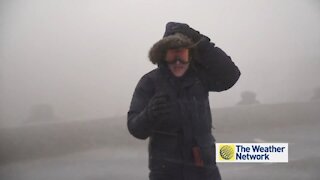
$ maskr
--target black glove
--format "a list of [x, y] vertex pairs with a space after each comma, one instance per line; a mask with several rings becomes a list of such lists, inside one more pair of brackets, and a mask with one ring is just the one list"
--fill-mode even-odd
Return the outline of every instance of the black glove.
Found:
[[192, 41], [196, 43], [203, 39], [206, 39], [210, 41], [210, 40], [208, 37], [201, 34], [200, 33], [200, 32], [195, 30], [188, 25], [184, 23], [170, 22], [169, 21], [166, 25], [166, 29], [164, 35], [164, 37], [171, 35], [175, 33], [180, 33], [185, 35], [191, 39]]
[[149, 119], [155, 123], [157, 123], [160, 121], [168, 119], [170, 115], [171, 109], [171, 107], [169, 101], [169, 97], [166, 95], [161, 94], [159, 95], [155, 95], [150, 101], [147, 107], [147, 115]]

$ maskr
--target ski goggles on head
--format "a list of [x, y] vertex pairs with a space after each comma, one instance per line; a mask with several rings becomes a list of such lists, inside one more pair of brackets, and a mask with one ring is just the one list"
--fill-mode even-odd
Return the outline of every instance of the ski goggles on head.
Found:
[[182, 48], [178, 49], [168, 49], [166, 53], [165, 61], [169, 64], [174, 64], [178, 61], [183, 64], [188, 64], [189, 62], [189, 49], [185, 48]]

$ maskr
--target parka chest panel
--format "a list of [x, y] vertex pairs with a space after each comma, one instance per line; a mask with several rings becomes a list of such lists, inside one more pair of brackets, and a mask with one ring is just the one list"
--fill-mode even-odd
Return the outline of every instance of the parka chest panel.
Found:
[[182, 129], [184, 130], [189, 129], [190, 136], [194, 137], [197, 136], [202, 136], [206, 134], [211, 134], [212, 124], [211, 113], [208, 99], [209, 95], [208, 91], [198, 77], [193, 74], [183, 79], [179, 79], [166, 76], [159, 72], [154, 80], [155, 90], [154, 94], [165, 94], [169, 96], [170, 103], [172, 103], [172, 107], [171, 118], [165, 121], [163, 124], [167, 124], [167, 126], [158, 127], [162, 130], [172, 132], [173, 128], [171, 125], [175, 126], [174, 130]]

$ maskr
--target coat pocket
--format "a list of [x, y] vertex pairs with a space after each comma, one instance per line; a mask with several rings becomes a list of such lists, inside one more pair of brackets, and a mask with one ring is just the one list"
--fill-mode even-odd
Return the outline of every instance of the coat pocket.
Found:
[[200, 154], [202, 159], [204, 163], [204, 166], [212, 166], [216, 164], [216, 157], [215, 153], [216, 153], [215, 141], [214, 137], [210, 134], [206, 134], [206, 135], [197, 136], [196, 139], [197, 145], [199, 146], [200, 150]]
[[157, 131], [158, 132], [154, 132], [152, 136], [150, 137], [149, 146], [149, 152], [152, 157], [161, 158], [166, 159], [164, 158], [175, 159], [180, 159], [181, 157], [180, 152], [181, 148], [178, 134], [176, 133], [161, 132]]

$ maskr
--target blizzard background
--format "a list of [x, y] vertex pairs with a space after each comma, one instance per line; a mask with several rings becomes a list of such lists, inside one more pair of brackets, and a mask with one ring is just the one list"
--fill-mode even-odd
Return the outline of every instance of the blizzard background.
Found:
[[319, 125], [320, 67], [320, 2], [316, 0], [273, 0], [207, 1], [129, 0], [117, 1], [59, 0], [55, 1], [41, 0], [0, 0], [0, 179], [8, 180], [65, 179], [148, 179], [147, 158], [147, 141], [135, 140], [126, 130], [126, 115], [134, 89], [141, 76], [156, 67], [149, 62], [147, 55], [150, 47], [163, 36], [166, 22], [171, 21], [184, 22], [206, 35], [229, 55], [240, 69], [242, 74], [237, 84], [229, 90], [221, 93], [209, 93], [217, 142], [289, 142], [289, 164], [219, 164], [223, 179], [319, 179], [320, 155]]

